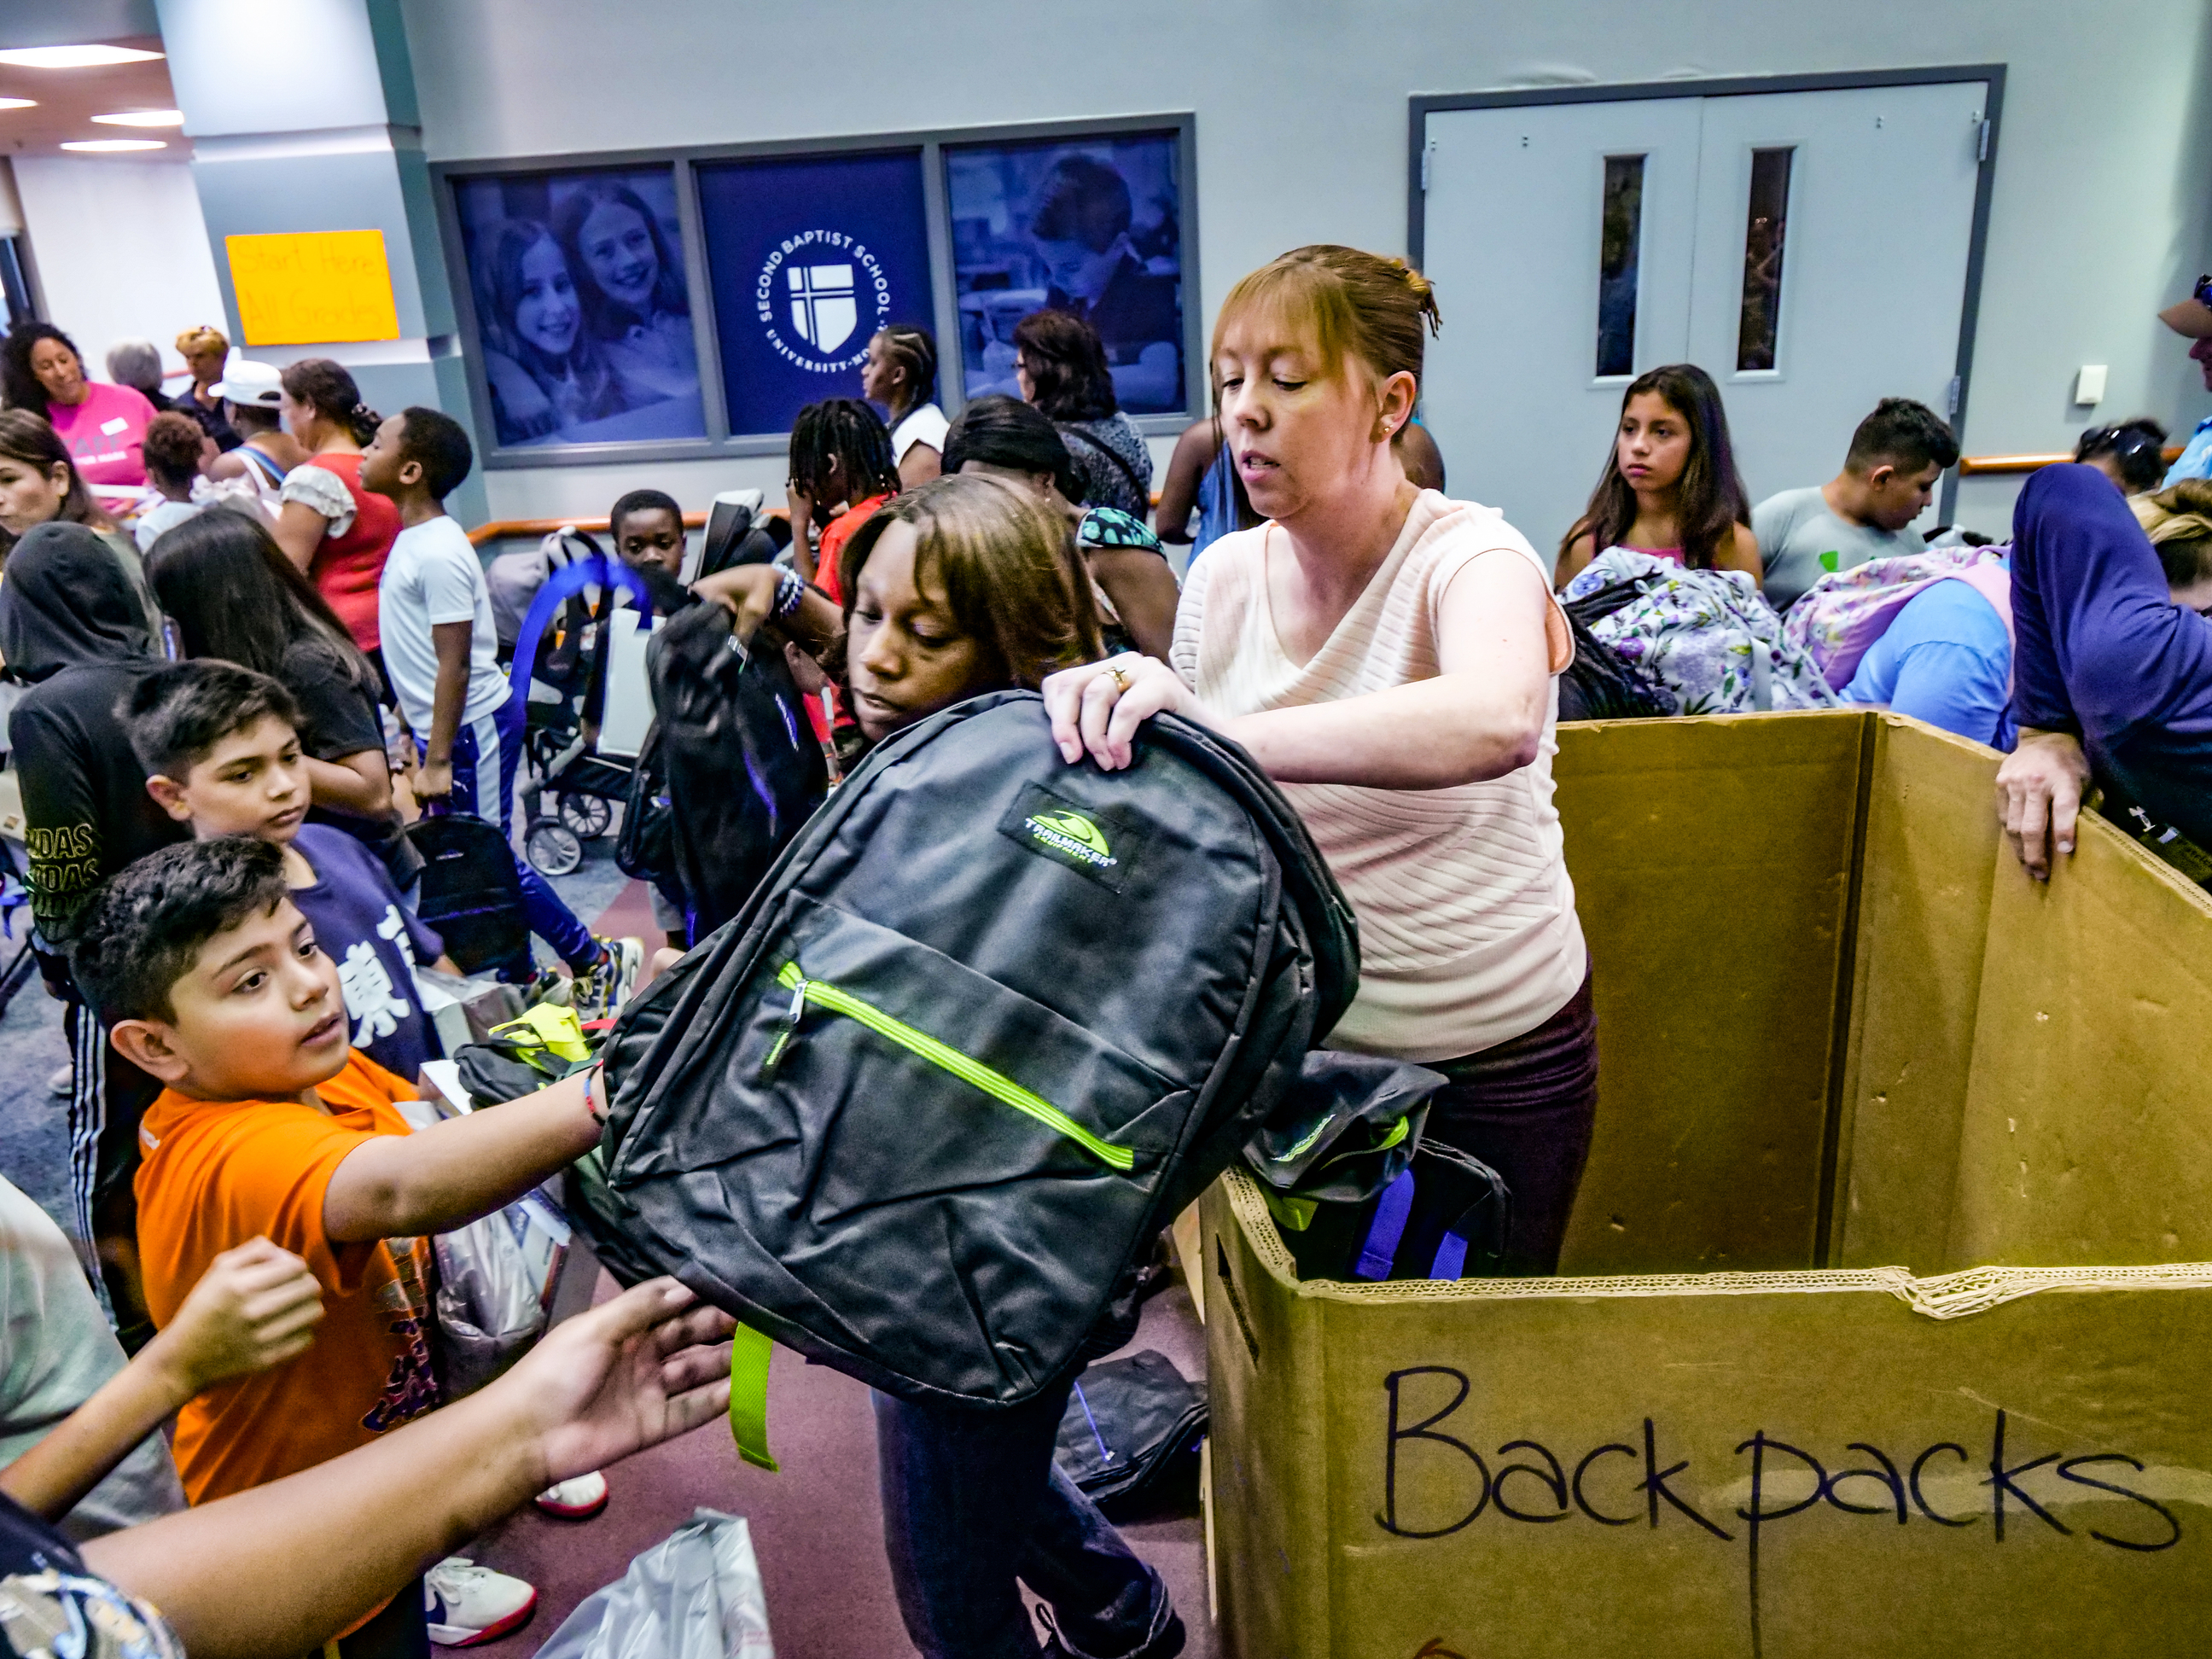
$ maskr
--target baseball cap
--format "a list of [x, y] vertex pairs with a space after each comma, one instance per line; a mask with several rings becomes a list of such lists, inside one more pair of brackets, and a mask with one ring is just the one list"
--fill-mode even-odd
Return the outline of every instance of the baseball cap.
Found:
[[282, 392], [280, 373], [273, 365], [240, 359], [228, 365], [222, 380], [209, 389], [213, 395], [241, 404], [253, 404], [272, 409], [279, 406]]
[[2212, 338], [2212, 275], [2200, 276], [2190, 299], [2162, 310], [2159, 319], [2177, 333], [2195, 339]]

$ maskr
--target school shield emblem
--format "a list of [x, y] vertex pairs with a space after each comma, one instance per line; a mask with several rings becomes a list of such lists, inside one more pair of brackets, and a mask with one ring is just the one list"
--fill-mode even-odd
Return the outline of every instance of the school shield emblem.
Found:
[[800, 337], [823, 353], [833, 351], [852, 334], [858, 322], [854, 269], [850, 263], [791, 267], [787, 272], [793, 325]]

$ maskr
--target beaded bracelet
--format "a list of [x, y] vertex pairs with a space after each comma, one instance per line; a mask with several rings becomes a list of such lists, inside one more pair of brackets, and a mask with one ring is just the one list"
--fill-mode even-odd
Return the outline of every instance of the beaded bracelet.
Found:
[[803, 579], [793, 569], [786, 568], [781, 570], [772, 615], [780, 617], [787, 617], [798, 610], [803, 600], [806, 586]]

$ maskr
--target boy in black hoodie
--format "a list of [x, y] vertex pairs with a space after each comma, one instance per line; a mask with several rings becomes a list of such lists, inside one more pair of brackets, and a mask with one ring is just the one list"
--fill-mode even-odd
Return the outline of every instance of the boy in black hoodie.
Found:
[[138, 1121], [161, 1085], [109, 1048], [99, 1024], [77, 995], [63, 954], [79, 910], [102, 881], [149, 853], [189, 836], [145, 793], [144, 777], [116, 711], [140, 678], [164, 665], [140, 593], [113, 550], [83, 525], [56, 520], [31, 528], [10, 553], [0, 592], [0, 655], [12, 676], [32, 685], [8, 723], [22, 793], [34, 939], [48, 986], [64, 1003], [74, 1071], [68, 1115], [70, 1185], [76, 1233], [97, 1257], [99, 1285], [128, 1352], [152, 1336], [137, 1291], [133, 1194]]

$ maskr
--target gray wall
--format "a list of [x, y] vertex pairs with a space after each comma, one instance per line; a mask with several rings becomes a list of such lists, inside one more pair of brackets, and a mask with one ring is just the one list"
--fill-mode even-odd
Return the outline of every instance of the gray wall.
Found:
[[[1966, 444], [1970, 454], [2062, 450], [2091, 421], [2149, 411], [2180, 428], [2212, 411], [2181, 343], [2154, 319], [2212, 260], [2212, 11], [2199, 0], [1653, 0], [1644, 5], [1564, 0], [1543, 9], [1483, 0], [1132, 0], [1103, 8], [978, 0], [954, 8], [897, 0], [821, 0], [805, 7], [700, 0], [402, 0], [428, 156], [437, 161], [1182, 110], [1198, 112], [1200, 256], [1207, 316], [1237, 276], [1287, 247], [1318, 240], [1404, 251], [1407, 96], [1417, 92], [1990, 62], [2010, 66]], [[650, 477], [696, 507], [717, 487], [781, 485], [774, 462], [509, 471], [486, 481], [499, 516], [599, 513], [623, 489]], [[2011, 483], [1967, 481], [1960, 516], [1993, 531], [2008, 519]], [[2075, 369], [2109, 364], [2109, 395], [2096, 412], [2069, 406]], [[1507, 327], [1510, 320], [1456, 314], [1440, 295], [1449, 328]]]

